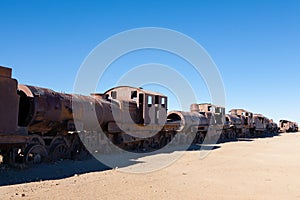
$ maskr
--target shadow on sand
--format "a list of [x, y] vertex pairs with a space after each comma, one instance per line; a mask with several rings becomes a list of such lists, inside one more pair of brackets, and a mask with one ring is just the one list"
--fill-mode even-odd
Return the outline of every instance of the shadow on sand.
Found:
[[44, 163], [32, 166], [28, 168], [24, 169], [19, 169], [3, 166], [0, 172], [0, 186], [18, 184], [44, 180], [52, 180], [65, 178], [73, 176], [76, 174], [80, 174], [93, 172], [109, 170], [110, 168], [102, 164], [92, 156], [88, 156], [85, 160], [64, 160], [53, 163]]
[[[0, 186], [12, 185], [17, 184], [39, 181], [49, 180], [53, 180], [67, 178], [76, 175], [94, 172], [99, 172], [108, 170], [113, 169], [105, 165], [100, 162], [94, 157], [89, 155], [88, 157], [83, 160], [64, 160], [53, 163], [44, 163], [37, 165], [24, 169], [19, 169], [8, 167], [9, 166], [0, 165]], [[120, 167], [125, 167], [133, 165], [143, 161], [139, 159], [146, 155], [139, 155], [138, 153], [134, 156], [130, 155], [129, 157], [123, 154], [113, 155], [106, 154], [106, 159], [112, 158], [113, 159], [119, 159], [123, 160], [119, 166]], [[212, 144], [207, 144], [203, 145], [197, 144], [192, 144], [188, 149], [172, 148], [167, 151], [163, 152], [163, 154], [167, 154], [176, 151], [189, 151], [210, 150], [214, 150], [220, 148], [220, 145]], [[243, 141], [250, 142], [254, 140], [254, 138], [239, 138], [234, 140], [227, 140], [221, 143], [228, 142], [234, 142]], [[277, 136], [275, 135], [265, 135], [267, 136], [256, 137], [259, 138], [267, 138]], [[149, 154], [148, 157], [155, 154]]]
[[[61, 179], [71, 177], [77, 175], [94, 172], [99, 172], [109, 170], [113, 168], [107, 166], [103, 164], [93, 156], [89, 155], [83, 160], [64, 160], [53, 163], [44, 163], [32, 166], [28, 168], [22, 169], [18, 169], [4, 165], [0, 165], [0, 186], [19, 184], [38, 181], [51, 180]], [[101, 155], [102, 159], [111, 159], [111, 161], [115, 160], [118, 167], [119, 168], [131, 166], [140, 163], [145, 162], [140, 158], [151, 156], [156, 154], [153, 152], [148, 155], [136, 153], [134, 155], [121, 153], [119, 154], [111, 154]], [[209, 145], [202, 145], [192, 144], [186, 151], [212, 150], [219, 148], [221, 146]], [[162, 153], [166, 155], [170, 153], [170, 154], [176, 151], [184, 151], [184, 147], [178, 149], [174, 147]]]

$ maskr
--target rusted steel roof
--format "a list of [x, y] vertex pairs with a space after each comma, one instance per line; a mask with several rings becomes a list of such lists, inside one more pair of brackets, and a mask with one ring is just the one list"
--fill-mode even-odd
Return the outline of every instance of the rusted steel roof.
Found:
[[208, 105], [216, 107], [225, 108], [225, 107], [217, 105], [210, 103], [200, 103], [197, 105]]
[[153, 95], [157, 95], [165, 97], [167, 96], [161, 93], [151, 91], [142, 89], [143, 88], [138, 88], [130, 86], [118, 86], [113, 88], [112, 88], [108, 90], [107, 90], [104, 94], [110, 93], [108, 92], [118, 89], [124, 89], [124, 90], [128, 89], [132, 90], [133, 89], [138, 91], [142, 93], [145, 93]]
[[253, 113], [249, 111], [244, 109], [232, 109], [228, 112], [237, 111], [245, 112], [251, 113]]

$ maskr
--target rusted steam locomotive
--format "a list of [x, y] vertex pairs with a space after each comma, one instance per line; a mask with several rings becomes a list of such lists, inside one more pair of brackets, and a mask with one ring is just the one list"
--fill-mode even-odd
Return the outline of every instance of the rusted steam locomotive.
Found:
[[279, 123], [279, 131], [282, 132], [298, 132], [298, 123], [296, 122], [292, 122], [288, 120], [280, 120]]
[[[104, 142], [108, 138], [112, 143], [122, 148], [131, 149], [152, 149], [159, 148], [167, 144], [179, 134], [178, 142], [187, 142], [188, 133], [193, 133], [193, 142], [202, 143], [205, 138], [223, 141], [240, 137], [258, 136], [267, 132], [278, 133], [277, 124], [260, 114], [255, 114], [242, 109], [232, 109], [229, 114], [225, 114], [225, 108], [209, 104], [192, 104], [190, 112], [178, 111], [167, 112], [167, 96], [156, 92], [148, 91], [138, 88], [123, 86], [113, 88], [102, 94], [92, 94], [88, 96], [59, 93], [52, 90], [38, 87], [18, 84], [17, 80], [11, 78], [11, 68], [0, 67], [0, 154], [2, 158], [2, 163], [22, 163], [29, 164], [38, 163], [44, 160], [57, 160], [61, 158], [75, 157], [86, 150], [81, 140], [97, 141], [91, 151], [106, 152], [108, 143]], [[81, 134], [85, 136], [80, 138]]]

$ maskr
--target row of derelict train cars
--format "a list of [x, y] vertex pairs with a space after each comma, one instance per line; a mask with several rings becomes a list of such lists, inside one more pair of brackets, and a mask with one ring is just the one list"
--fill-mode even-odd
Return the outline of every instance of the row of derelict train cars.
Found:
[[[215, 141], [222, 142], [244, 137], [259, 137], [269, 134], [276, 134], [280, 132], [298, 132], [298, 123], [280, 119], [279, 127], [275, 122], [260, 114], [254, 114], [243, 109], [232, 109], [226, 115], [225, 108], [207, 103], [203, 104], [192, 104], [190, 111], [168, 111], [167, 96], [156, 92], [147, 91], [140, 88], [122, 86], [113, 88], [102, 94], [95, 93], [87, 96], [83, 95], [59, 93], [52, 90], [38, 87], [18, 84], [17, 80], [11, 77], [12, 69], [0, 66], [0, 152], [2, 164], [20, 165], [29, 165], [46, 161], [54, 161], [64, 158], [74, 158], [87, 152], [87, 149], [94, 152], [105, 153], [109, 150], [109, 143], [126, 150], [147, 151], [158, 149], [166, 145], [172, 141], [176, 144], [190, 142], [200, 144], [204, 142]], [[82, 144], [88, 144], [89, 148]]]

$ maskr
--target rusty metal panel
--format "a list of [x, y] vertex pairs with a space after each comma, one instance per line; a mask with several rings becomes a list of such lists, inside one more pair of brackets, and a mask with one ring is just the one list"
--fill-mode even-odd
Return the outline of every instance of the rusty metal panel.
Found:
[[17, 93], [17, 82], [16, 80], [11, 78], [11, 69], [2, 67], [0, 67], [0, 74], [1, 72], [0, 81], [0, 133], [15, 133], [17, 129], [19, 97]]
[[228, 120], [228, 121], [230, 124], [231, 125], [239, 126], [242, 125], [242, 120], [239, 116], [230, 114], [226, 114], [226, 116]]
[[269, 124], [269, 119], [264, 116], [261, 114], [254, 114], [253, 116], [256, 130], [259, 131], [266, 131], [267, 128]]
[[293, 122], [295, 123], [295, 131], [298, 132], [299, 126], [298, 128], [298, 123], [297, 122]]
[[181, 132], [191, 131], [191, 128], [194, 127], [200, 128], [201, 127], [208, 127], [209, 123], [208, 119], [203, 115], [199, 113], [195, 112], [190, 112], [176, 111], [172, 111], [168, 113], [167, 120], [168, 118], [167, 126], [173, 125], [177, 127], [176, 131], [183, 131]]
[[247, 128], [253, 128], [254, 124], [253, 113], [248, 111], [244, 109], [233, 109], [228, 112], [232, 115], [235, 115], [239, 116], [242, 120], [242, 122], [246, 129]]
[[19, 144], [26, 143], [28, 140], [28, 136], [18, 135], [12, 135], [4, 134], [0, 134], [0, 144]]
[[0, 76], [7, 77], [7, 78], [11, 78], [12, 74], [12, 69], [11, 68], [7, 68], [2, 66], [0, 66]]
[[[127, 86], [121, 86], [110, 89], [103, 94], [106, 94], [108, 99], [113, 101], [117, 100], [118, 101], [125, 101], [136, 104], [136, 108], [135, 113], [129, 113], [133, 116], [133, 121], [135, 121], [139, 124], [147, 125], [148, 124], [160, 124], [165, 123], [167, 114], [167, 96], [157, 92], [148, 91], [143, 89]], [[121, 110], [125, 110], [122, 108], [121, 106]]]
[[208, 119], [210, 123], [210, 125], [217, 125], [223, 126], [225, 122], [225, 107], [214, 105], [210, 103], [204, 103], [200, 104], [191, 104], [190, 109], [191, 112], [197, 112], [202, 114], [205, 115]]
[[128, 86], [117, 86], [119, 87], [115, 87], [109, 90], [104, 93], [105, 94], [111, 95], [111, 92], [116, 91], [121, 93], [120, 97], [119, 94], [116, 99], [121, 100], [132, 100], [131, 92], [133, 91], [137, 91], [139, 93], [145, 93], [150, 94], [155, 96], [156, 95], [166, 97], [166, 96], [160, 93], [151, 91], [145, 90], [141, 88], [139, 88]]
[[279, 126], [280, 132], [298, 132], [298, 124], [297, 122], [293, 122], [288, 120], [280, 120], [279, 122]]
[[[28, 127], [28, 131], [33, 133], [37, 132], [42, 133], [75, 131], [74, 118], [75, 118], [77, 122], [81, 122], [83, 125], [79, 130], [97, 130], [100, 126], [112, 119], [110, 105], [110, 103], [97, 96], [88, 96], [60, 93], [59, 93], [49, 89], [32, 86], [19, 85], [18, 89], [20, 96], [20, 106], [19, 125], [22, 126]], [[74, 112], [72, 104], [77, 107]]]

